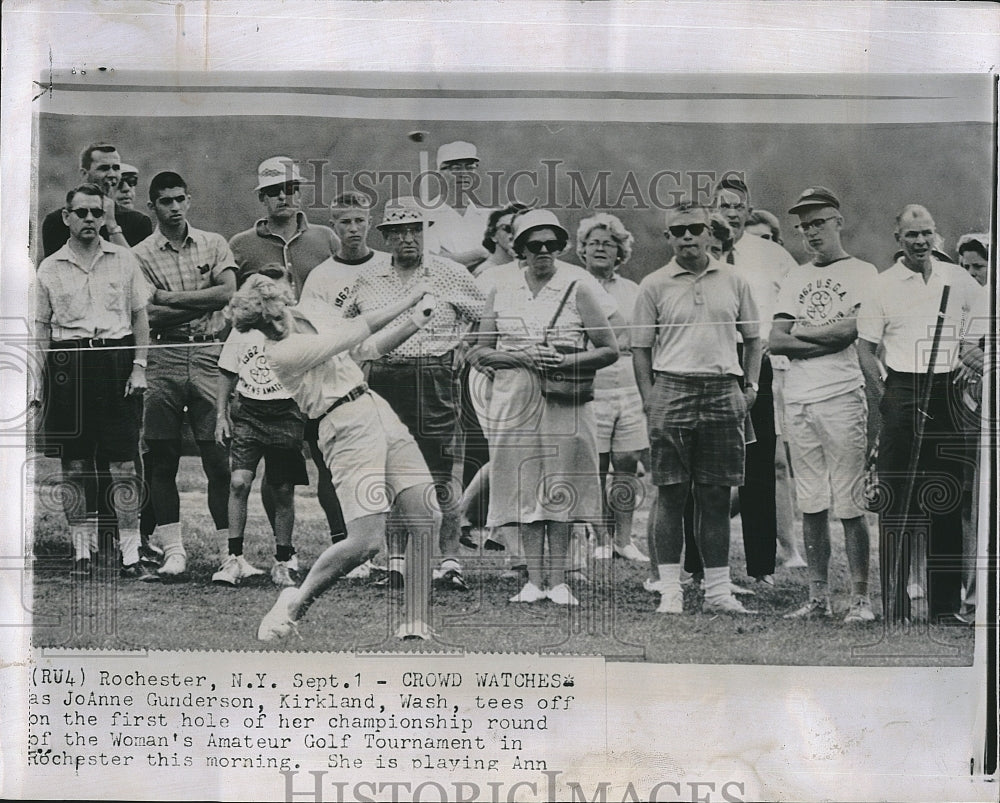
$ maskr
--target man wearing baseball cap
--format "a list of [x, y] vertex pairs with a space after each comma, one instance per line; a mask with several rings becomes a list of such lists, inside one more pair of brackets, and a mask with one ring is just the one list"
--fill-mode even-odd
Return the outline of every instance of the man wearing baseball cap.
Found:
[[814, 259], [791, 270], [781, 282], [770, 335], [770, 352], [790, 358], [784, 385], [786, 433], [791, 455], [798, 503], [803, 515], [803, 529], [810, 580], [810, 599], [785, 618], [832, 617], [828, 581], [830, 553], [829, 504], [843, 525], [847, 560], [851, 578], [851, 600], [844, 621], [862, 623], [875, 620], [868, 595], [869, 535], [860, 491], [864, 478], [867, 437], [867, 405], [862, 374], [854, 344], [857, 337], [857, 312], [864, 294], [879, 273], [875, 266], [847, 254], [840, 241], [844, 222], [838, 197], [826, 187], [814, 186], [803, 191], [788, 212], [799, 218], [798, 228]]
[[123, 163], [122, 162], [120, 179], [116, 188], [115, 197], [115, 201], [119, 207], [130, 209], [134, 209], [134, 205], [136, 196], [136, 189], [139, 177], [138, 170], [135, 166]]
[[445, 176], [452, 205], [440, 199], [433, 204], [433, 217], [435, 225], [426, 235], [428, 252], [436, 254], [461, 264], [471, 271], [488, 258], [489, 254], [482, 243], [491, 210], [476, 205], [474, 193], [479, 183], [477, 172], [479, 161], [476, 145], [465, 141], [454, 141], [440, 146], [437, 152], [437, 168]]
[[[433, 316], [424, 329], [369, 365], [368, 385], [386, 400], [414, 436], [435, 482], [442, 513], [440, 547], [443, 558], [437, 575], [448, 587], [467, 590], [457, 556], [459, 547], [460, 527], [459, 503], [461, 496], [454, 474], [456, 460], [461, 460], [458, 436], [460, 405], [456, 353], [468, 328], [478, 322], [485, 308], [485, 295], [466, 268], [440, 256], [425, 256], [423, 239], [428, 215], [415, 198], [405, 197], [387, 203], [379, 228], [392, 254], [391, 260], [368, 263], [357, 278], [352, 299], [343, 308], [346, 317], [368, 314], [401, 300], [416, 282], [428, 282], [438, 302]], [[390, 532], [390, 582], [400, 579], [398, 537]]]

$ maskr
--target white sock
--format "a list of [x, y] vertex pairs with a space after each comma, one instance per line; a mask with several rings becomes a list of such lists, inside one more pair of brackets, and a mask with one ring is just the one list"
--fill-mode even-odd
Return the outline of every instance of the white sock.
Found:
[[164, 552], [165, 558], [175, 554], [186, 556], [182, 538], [182, 526], [180, 522], [176, 522], [171, 524], [157, 525], [157, 526], [154, 534], [159, 536]]
[[128, 566], [138, 562], [139, 560], [139, 547], [141, 539], [139, 529], [133, 530], [119, 530], [119, 539], [123, 565]]
[[388, 559], [388, 567], [389, 571], [396, 571], [401, 574], [405, 574], [405, 558], [402, 556], [390, 556]]
[[681, 565], [679, 564], [657, 564], [658, 572], [661, 586], [665, 593], [670, 593], [681, 590], [680, 579]]
[[730, 569], [728, 565], [723, 567], [705, 568], [704, 573], [704, 587], [706, 599], [718, 599], [731, 595], [731, 584]]
[[72, 545], [74, 550], [75, 560], [90, 557], [88, 530], [88, 523], [80, 525], [71, 525], [70, 529]]

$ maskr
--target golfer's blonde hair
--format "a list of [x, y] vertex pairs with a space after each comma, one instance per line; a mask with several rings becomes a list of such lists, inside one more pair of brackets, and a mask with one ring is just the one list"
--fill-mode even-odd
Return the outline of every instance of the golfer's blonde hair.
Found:
[[225, 316], [239, 332], [245, 332], [251, 329], [260, 329], [262, 325], [281, 318], [286, 307], [294, 304], [295, 300], [292, 290], [287, 284], [279, 284], [268, 277], [258, 274], [249, 277], [240, 289], [233, 295], [224, 311]]

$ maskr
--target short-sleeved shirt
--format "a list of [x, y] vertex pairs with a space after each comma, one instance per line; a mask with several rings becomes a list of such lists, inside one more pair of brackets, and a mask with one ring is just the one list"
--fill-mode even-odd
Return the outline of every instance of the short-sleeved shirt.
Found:
[[608, 280], [598, 280], [601, 286], [615, 301], [619, 312], [625, 323], [625, 328], [616, 331], [620, 355], [617, 361], [611, 365], [597, 371], [594, 384], [595, 390], [618, 389], [633, 388], [636, 384], [631, 358], [631, 326], [635, 303], [639, 290], [638, 284], [614, 272]]
[[[148, 216], [135, 210], [116, 205], [115, 218], [117, 223], [122, 229], [122, 234], [129, 246], [134, 247], [147, 238], [153, 232], [153, 224]], [[70, 232], [62, 218], [62, 208], [49, 213], [44, 219], [42, 225], [42, 239], [44, 256], [51, 256], [69, 241]], [[99, 231], [101, 237], [106, 240], [110, 239], [106, 225], [102, 225]]]
[[[581, 284], [578, 277], [563, 264], [557, 263], [556, 269], [550, 279], [535, 295], [527, 283], [525, 272], [507, 273], [496, 285], [493, 291], [493, 307], [498, 335], [497, 349], [504, 351], [522, 351], [545, 340], [547, 331], [551, 325], [553, 331], [548, 338], [549, 344], [556, 340], [582, 349], [584, 343], [584, 325], [576, 304], [576, 291]], [[556, 319], [555, 315], [560, 303], [564, 297], [568, 298]], [[567, 296], [570, 285], [575, 280], [576, 284]]]
[[[404, 298], [417, 282], [427, 282], [437, 300], [436, 308], [426, 326], [389, 353], [389, 357], [439, 356], [455, 348], [462, 340], [464, 333], [481, 318], [485, 307], [485, 295], [469, 272], [461, 264], [432, 255], [423, 266], [411, 271], [405, 277], [389, 262], [381, 261], [367, 264], [357, 279], [352, 299], [345, 306], [345, 316], [352, 317], [388, 306]], [[386, 328], [403, 325], [407, 319], [403, 317]]]
[[482, 242], [491, 212], [490, 208], [481, 208], [470, 203], [462, 213], [445, 203], [432, 210], [431, 214], [435, 224], [428, 228], [425, 236], [428, 253], [439, 254], [443, 248], [452, 253], [458, 253], [482, 247]]
[[[820, 328], [833, 324], [852, 314], [852, 309], [862, 301], [878, 274], [876, 267], [870, 263], [849, 256], [818, 267], [813, 261], [793, 268], [782, 281], [774, 311], [775, 319], [792, 319], [801, 327]], [[792, 358], [785, 377], [784, 390], [785, 401], [803, 404], [821, 401], [849, 392], [863, 385], [864, 381], [854, 344], [838, 352], [802, 359]]]
[[270, 366], [265, 353], [266, 338], [260, 331], [252, 330], [241, 333], [234, 329], [230, 333], [221, 350], [218, 362], [219, 368], [237, 375], [236, 390], [241, 396], [257, 400], [267, 401], [291, 398], [291, 394], [285, 389]]
[[780, 283], [789, 270], [797, 266], [796, 261], [783, 247], [771, 241], [745, 233], [732, 247], [733, 269], [749, 283], [754, 302], [760, 314], [760, 329], [761, 337], [766, 340], [769, 336], [771, 323]]
[[272, 263], [282, 264], [292, 277], [296, 298], [300, 295], [309, 272], [317, 265], [336, 254], [339, 248], [339, 239], [330, 227], [308, 223], [304, 213], [298, 212], [297, 217], [297, 230], [288, 241], [270, 231], [267, 219], [258, 220], [254, 227], [233, 236], [229, 242], [238, 268], [238, 276], [241, 281], [250, 273]]
[[54, 341], [95, 338], [120, 339], [132, 333], [132, 314], [146, 306], [150, 292], [138, 262], [130, 250], [100, 239], [100, 251], [93, 264], [84, 264], [68, 243], [41, 262], [36, 277], [36, 320], [51, 326], [51, 336]]
[[[607, 318], [619, 311], [619, 305], [615, 299], [589, 271], [577, 265], [559, 260], [555, 260], [556, 267], [592, 289], [599, 305]], [[517, 260], [504, 264], [492, 267], [476, 276], [476, 281], [487, 296], [501, 283], [512, 280], [516, 282], [519, 276], [523, 276], [525, 268]]]
[[654, 371], [698, 376], [727, 374], [743, 376], [737, 350], [738, 334], [746, 339], [759, 337], [759, 314], [747, 280], [726, 265], [710, 257], [708, 267], [701, 274], [694, 274], [679, 265], [676, 259], [645, 277], [640, 284], [634, 310], [632, 348], [652, 348], [652, 366]]
[[934, 367], [935, 374], [951, 371], [959, 365], [959, 345], [962, 340], [973, 342], [990, 331], [987, 288], [981, 286], [959, 266], [932, 259], [930, 279], [925, 282], [922, 274], [909, 270], [901, 260], [877, 276], [863, 302], [858, 321], [858, 334], [861, 339], [884, 346], [886, 367], [897, 372], [924, 374], [927, 370], [944, 285], [951, 286]]
[[365, 258], [357, 261], [346, 260], [339, 257], [332, 257], [316, 266], [310, 273], [304, 285], [300, 301], [319, 301], [333, 308], [339, 315], [343, 315], [345, 306], [351, 299], [358, 276], [369, 266], [391, 264], [391, 255], [383, 252], [371, 250]]
[[371, 330], [363, 319], [329, 321], [327, 306], [310, 302], [293, 307], [291, 313], [304, 331], [292, 333], [280, 341], [267, 340], [265, 350], [270, 365], [307, 418], [321, 418], [333, 403], [364, 382], [363, 372], [348, 355], [348, 351], [370, 336]]
[[[236, 261], [224, 237], [218, 234], [197, 229], [189, 225], [184, 242], [179, 252], [167, 237], [157, 228], [151, 236], [133, 248], [133, 253], [139, 261], [146, 279], [152, 288], [170, 291], [184, 291], [201, 290], [220, 283], [220, 278], [226, 270], [236, 270]], [[224, 327], [221, 311], [208, 312], [196, 319], [170, 328], [171, 333], [186, 335], [215, 333]]]

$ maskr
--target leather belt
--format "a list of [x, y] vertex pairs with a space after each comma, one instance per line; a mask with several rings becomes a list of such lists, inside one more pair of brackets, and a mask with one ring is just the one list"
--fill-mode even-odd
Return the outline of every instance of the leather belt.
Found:
[[158, 342], [187, 343], [215, 343], [219, 341], [214, 334], [203, 334], [185, 335], [165, 333], [155, 333], [151, 335], [152, 339]]
[[397, 365], [402, 366], [406, 365], [437, 364], [452, 365], [454, 360], [454, 350], [450, 350], [440, 355], [422, 355], [410, 357], [386, 356], [379, 358], [376, 362], [386, 365]]
[[62, 349], [75, 349], [96, 348], [125, 345], [130, 345], [134, 343], [133, 336], [129, 336], [122, 338], [87, 338], [58, 341], [52, 341], [49, 348]]
[[353, 389], [343, 396], [339, 398], [327, 409], [323, 415], [324, 417], [339, 407], [355, 400], [369, 391], [368, 385], [363, 383]]

